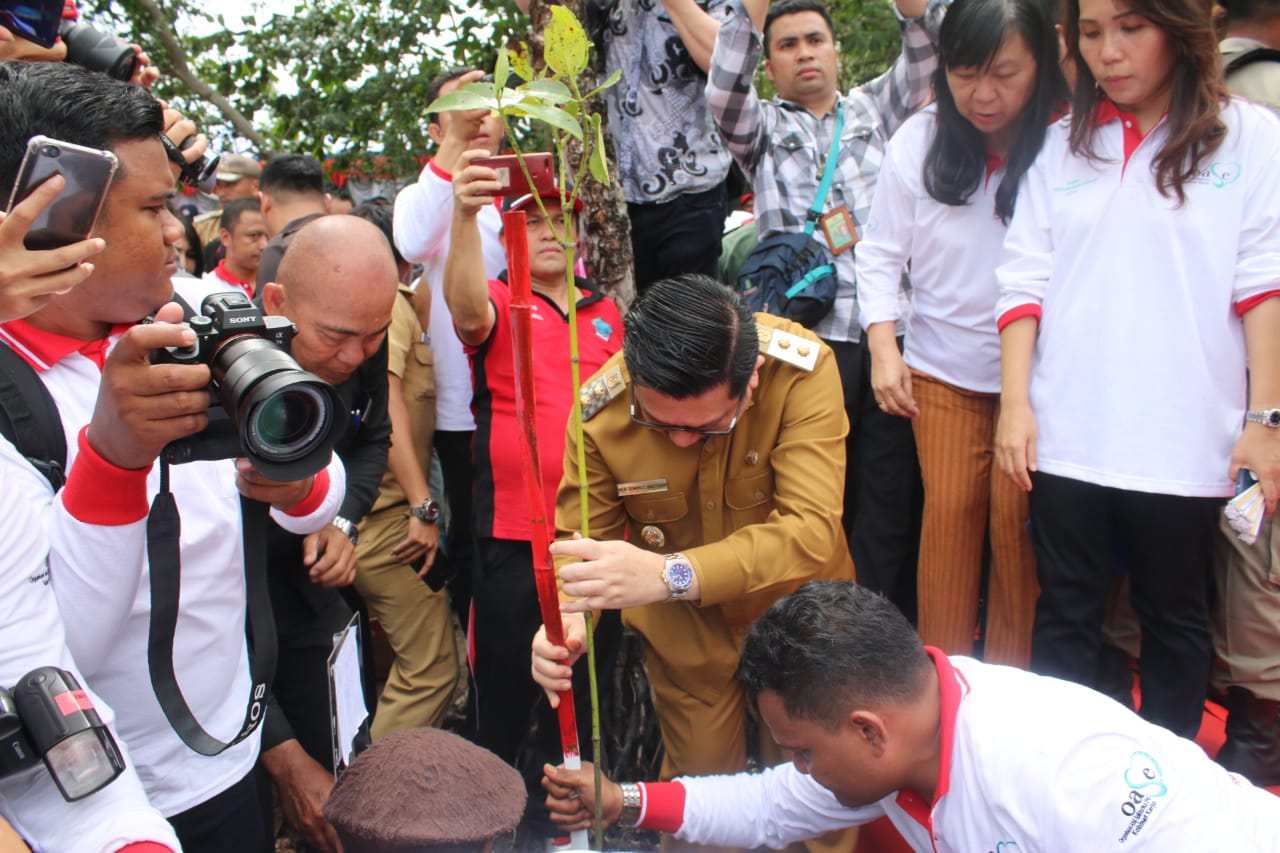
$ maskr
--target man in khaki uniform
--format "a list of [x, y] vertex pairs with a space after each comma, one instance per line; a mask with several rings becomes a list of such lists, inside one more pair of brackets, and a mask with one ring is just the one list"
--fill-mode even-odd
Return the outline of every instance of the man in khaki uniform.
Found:
[[[388, 414], [391, 424], [391, 444], [377, 497], [370, 512], [360, 521], [355, 587], [386, 633], [394, 657], [370, 728], [374, 740], [403, 729], [441, 725], [449, 709], [461, 672], [452, 613], [443, 583], [446, 572], [434, 563], [439, 557], [439, 507], [429, 491], [427, 474], [432, 456], [436, 393], [433, 353], [416, 315], [413, 288], [400, 284], [387, 331], [388, 369]], [[384, 232], [393, 254], [401, 283], [410, 279], [410, 267], [393, 244], [390, 206], [368, 204], [357, 207], [352, 214], [373, 222]]]
[[[847, 424], [837, 367], [831, 350], [804, 327], [766, 314], [751, 315], [734, 292], [703, 276], [688, 276], [656, 283], [637, 300], [625, 321], [624, 347], [582, 389], [591, 539], [554, 543], [563, 591], [567, 644], [578, 655], [585, 635], [580, 611], [623, 608], [623, 621], [644, 637], [647, 666], [666, 750], [661, 776], [734, 773], [746, 766], [746, 706], [734, 678], [739, 646], [755, 619], [777, 600], [813, 578], [852, 580], [854, 573], [841, 522]], [[562, 537], [579, 528], [578, 441], [571, 427], [566, 441], [565, 474], [558, 495], [556, 522]], [[541, 630], [534, 644], [534, 679], [551, 692], [568, 687], [568, 651], [548, 644]], [[763, 736], [762, 757], [774, 764], [784, 756]]]
[[401, 285], [388, 331], [389, 411], [392, 424], [392, 445], [376, 502], [359, 526], [358, 565], [354, 586], [386, 632], [394, 657], [370, 730], [374, 740], [401, 729], [440, 725], [448, 712], [460, 674], [452, 613], [443, 585], [425, 583], [437, 557], [439, 507], [428, 491], [426, 472], [431, 460], [431, 439], [434, 423], [434, 380], [431, 348], [425, 343], [412, 305], [413, 290]]

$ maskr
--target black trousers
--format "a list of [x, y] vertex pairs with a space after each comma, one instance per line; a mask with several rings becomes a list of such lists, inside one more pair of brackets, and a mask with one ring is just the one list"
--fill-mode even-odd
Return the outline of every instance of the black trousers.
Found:
[[475, 478], [472, 450], [473, 431], [451, 431], [437, 430], [434, 434], [433, 443], [440, 460], [449, 512], [449, 525], [445, 535], [448, 557], [453, 574], [448, 583], [453, 608], [463, 626], [468, 624], [475, 554], [473, 527], [474, 521], [473, 499]]
[[718, 262], [726, 211], [726, 197], [724, 185], [703, 192], [684, 194], [662, 204], [628, 204], [634, 260], [636, 292], [640, 293], [653, 282], [687, 273], [701, 273], [714, 279], [718, 277]]
[[255, 771], [214, 797], [168, 819], [187, 853], [271, 853], [274, 849], [271, 802], [268, 794], [264, 804], [261, 787]]
[[[528, 817], [552, 835], [540, 788], [543, 763], [560, 764], [563, 758], [557, 715], [531, 677], [530, 642], [542, 622], [537, 596], [530, 542], [481, 537], [477, 539], [477, 569], [473, 592], [474, 616], [474, 677], [477, 693], [477, 742], [524, 773], [530, 796], [526, 812]], [[580, 749], [583, 760], [591, 760], [589, 675], [585, 654], [574, 669], [574, 697]], [[599, 621], [594, 635], [599, 673], [610, 673], [621, 636], [621, 624], [616, 611], [608, 611]], [[533, 738], [527, 740], [533, 722], [537, 727]]]
[[884, 413], [876, 403], [870, 380], [871, 358], [865, 342], [826, 341], [836, 356], [850, 429], [846, 442], [847, 462], [844, 499], [844, 525], [859, 584], [887, 596], [914, 623], [916, 611], [916, 575], [923, 501], [923, 490], [910, 420]]
[[1140, 714], [1184, 737], [1193, 737], [1199, 728], [1212, 660], [1209, 604], [1212, 581], [1212, 551], [1222, 499], [1182, 497], [1122, 490], [1043, 473], [1032, 474], [1030, 515], [1041, 593], [1037, 604], [1032, 643], [1032, 670], [1096, 688], [1107, 588], [1113, 566], [1127, 564], [1131, 573], [1131, 601], [1142, 627]]

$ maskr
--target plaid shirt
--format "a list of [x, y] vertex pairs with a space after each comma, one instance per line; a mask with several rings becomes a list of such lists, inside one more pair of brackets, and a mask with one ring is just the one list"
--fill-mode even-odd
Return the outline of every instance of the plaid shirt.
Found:
[[[751, 182], [755, 198], [754, 210], [761, 241], [776, 234], [803, 230], [807, 211], [815, 199], [836, 124], [834, 111], [818, 117], [796, 104], [778, 98], [764, 103], [753, 89], [752, 76], [763, 51], [763, 36], [753, 28], [740, 0], [732, 0], [718, 35], [707, 86], [707, 101], [727, 146]], [[886, 73], [838, 98], [837, 107], [845, 112], [835, 177], [823, 210], [846, 205], [861, 234], [867, 219], [886, 144], [899, 125], [926, 101], [937, 62], [937, 36], [948, 0], [930, 0], [924, 18], [900, 22], [903, 46], [900, 57]], [[856, 304], [854, 251], [847, 251], [835, 258], [839, 286], [833, 310], [813, 329], [824, 340], [859, 341], [861, 332]]]

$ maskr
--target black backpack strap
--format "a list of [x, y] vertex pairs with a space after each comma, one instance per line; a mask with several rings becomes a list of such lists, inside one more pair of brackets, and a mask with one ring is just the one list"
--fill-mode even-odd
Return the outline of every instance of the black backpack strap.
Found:
[[66, 452], [65, 432], [54, 400], [34, 369], [17, 352], [0, 343], [0, 431], [46, 478], [56, 493], [65, 482]]
[[266, 701], [276, 664], [276, 634], [266, 577], [266, 535], [269, 505], [242, 497], [243, 558], [246, 582], [246, 625], [252, 685], [241, 730], [227, 743], [210, 735], [194, 717], [177, 682], [173, 658], [173, 641], [178, 619], [181, 580], [180, 551], [180, 520], [176, 502], [168, 487], [168, 465], [161, 459], [161, 486], [147, 518], [147, 540], [150, 572], [151, 608], [148, 643], [148, 663], [152, 687], [170, 725], [189, 748], [205, 756], [216, 755], [248, 737], [260, 725], [266, 710]]
[[1245, 67], [1260, 61], [1268, 61], [1280, 63], [1280, 50], [1267, 47], [1258, 47], [1240, 54], [1231, 59], [1224, 67], [1224, 76], [1229, 76]]

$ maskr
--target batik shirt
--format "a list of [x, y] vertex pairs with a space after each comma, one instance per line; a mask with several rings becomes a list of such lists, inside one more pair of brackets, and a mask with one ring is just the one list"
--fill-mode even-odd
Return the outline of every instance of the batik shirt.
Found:
[[[704, 95], [706, 77], [689, 54], [660, 0], [614, 0], [609, 10], [601, 38], [608, 74], [621, 69], [621, 81], [606, 91], [609, 109], [609, 129], [616, 147], [616, 158], [626, 200], [630, 203], [665, 203], [682, 194], [706, 191], [725, 181], [731, 158], [715, 128]], [[698, 0], [699, 7], [721, 21], [726, 13], [728, 0]]]

